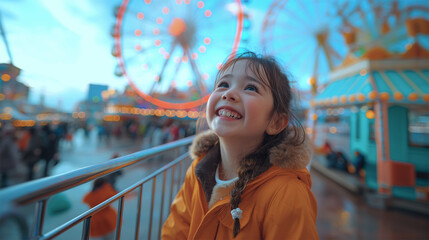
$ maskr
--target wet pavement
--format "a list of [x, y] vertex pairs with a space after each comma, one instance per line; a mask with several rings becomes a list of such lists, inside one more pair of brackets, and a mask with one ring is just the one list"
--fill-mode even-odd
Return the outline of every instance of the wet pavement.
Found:
[[313, 185], [312, 190], [318, 202], [318, 210], [317, 227], [320, 239], [327, 240], [345, 239], [350, 240], [370, 239], [395, 240], [425, 240], [429, 239], [429, 217], [424, 215], [402, 210], [394, 209], [383, 210], [369, 207], [362, 196], [352, 193], [341, 187], [337, 184], [314, 170], [311, 172]]
[[[362, 197], [348, 191], [329, 179], [312, 169], [311, 171], [313, 185], [312, 189], [318, 202], [318, 216], [316, 225], [321, 239], [331, 240], [338, 239], [386, 239], [390, 240], [429, 239], [429, 217], [411, 212], [390, 209], [386, 210], [376, 209], [368, 206]], [[86, 166], [99, 163], [108, 160], [116, 151], [122, 156], [142, 149], [142, 141], [125, 139], [117, 140], [112, 139], [110, 143], [99, 142], [94, 132], [88, 139], [83, 137], [83, 133], [78, 132], [75, 136], [73, 146], [67, 145], [61, 145], [61, 162], [52, 170], [52, 174], [59, 174]], [[71, 208], [66, 211], [52, 214], [49, 210], [49, 202], [44, 227], [44, 232], [48, 231], [88, 210], [88, 206], [82, 203], [82, 196], [90, 190], [92, 184], [88, 183], [64, 192], [71, 202]], [[140, 227], [140, 239], [148, 239], [150, 231], [153, 239], [157, 239], [161, 222], [160, 215], [154, 211], [152, 228], [149, 232], [149, 220], [151, 205], [152, 182], [148, 182], [143, 189], [143, 198], [142, 217]], [[124, 170], [122, 175], [117, 179], [116, 188], [121, 190], [151, 173], [167, 161], [154, 160]], [[137, 202], [137, 193], [133, 192], [125, 198], [125, 203], [121, 239], [134, 239]], [[72, 240], [81, 238], [82, 223], [74, 227], [61, 235], [56, 239]], [[34, 203], [18, 209], [25, 217], [30, 227], [34, 212]], [[155, 197], [153, 209], [160, 209], [161, 197], [158, 193]], [[161, 180], [157, 180], [157, 192], [161, 192]], [[169, 206], [164, 206], [163, 219], [167, 216], [166, 210]], [[172, 178], [167, 177], [167, 190]], [[17, 182], [21, 181], [19, 173], [15, 178]], [[173, 195], [178, 191], [178, 185], [173, 190]], [[166, 194], [165, 199], [171, 198], [170, 194]], [[5, 239], [4, 235], [0, 235], [0, 239]], [[118, 204], [114, 203], [114, 208]]]

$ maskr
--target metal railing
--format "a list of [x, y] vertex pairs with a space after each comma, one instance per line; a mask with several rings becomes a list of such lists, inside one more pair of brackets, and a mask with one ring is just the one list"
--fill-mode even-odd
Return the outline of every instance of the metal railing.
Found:
[[[134, 239], [139, 239], [141, 224], [148, 224], [148, 230], [147, 239], [151, 239], [154, 235], [160, 238], [161, 228], [165, 217], [168, 213], [173, 197], [178, 191], [186, 173], [186, 170], [190, 163], [187, 148], [191, 143], [194, 137], [190, 137], [173, 142], [144, 150], [95, 165], [86, 167], [59, 175], [48, 177], [14, 186], [0, 191], [0, 216], [4, 211], [10, 215], [10, 209], [36, 202], [35, 208], [35, 212], [29, 239], [36, 240], [54, 239], [83, 221], [81, 239], [89, 239], [89, 228], [92, 216], [107, 207], [115, 201], [118, 201], [116, 231], [115, 235], [117, 239], [121, 239], [121, 233], [123, 220], [124, 200], [127, 195], [134, 191], [137, 191], [137, 206], [135, 218], [135, 224]], [[175, 155], [174, 160], [147, 176], [126, 188], [114, 196], [68, 221], [60, 225], [54, 229], [44, 233], [43, 228], [48, 200], [54, 195], [76, 187], [88, 182], [115, 172], [126, 167], [137, 164], [170, 151], [175, 150]], [[152, 181], [152, 187], [150, 203], [143, 202], [143, 185]], [[155, 196], [158, 194], [161, 199], [155, 211], [159, 211], [159, 221], [154, 223], [154, 214]], [[142, 223], [141, 220], [142, 206], [146, 206], [150, 214], [148, 222]], [[162, 176], [162, 190], [157, 193], [157, 180]], [[167, 184], [167, 175], [171, 183]], [[157, 235], [152, 229], [158, 229]], [[168, 206], [166, 211], [164, 205]], [[156, 228], [154, 224], [159, 224]], [[166, 189], [168, 185], [170, 189]]]

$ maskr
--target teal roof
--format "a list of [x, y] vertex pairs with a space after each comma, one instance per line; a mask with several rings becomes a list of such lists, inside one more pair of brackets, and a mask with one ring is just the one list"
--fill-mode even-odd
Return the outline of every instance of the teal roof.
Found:
[[[358, 74], [338, 79], [327, 83], [321, 92], [315, 96], [314, 101], [317, 105], [352, 105], [362, 103], [362, 104], [373, 101], [383, 95], [388, 95], [388, 102], [414, 104], [427, 104], [429, 101], [429, 69], [419, 70], [413, 70], [378, 70], [367, 73]], [[373, 78], [375, 85], [371, 82]]]

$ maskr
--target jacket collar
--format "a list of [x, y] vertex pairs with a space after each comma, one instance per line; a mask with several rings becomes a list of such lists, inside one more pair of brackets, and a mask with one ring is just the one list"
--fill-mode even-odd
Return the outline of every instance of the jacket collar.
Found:
[[201, 159], [198, 163], [195, 168], [195, 173], [202, 185], [206, 198], [206, 202], [209, 202], [212, 194], [213, 189], [216, 184], [215, 175], [217, 167], [220, 161], [220, 149], [219, 144], [214, 144]]
[[[190, 148], [190, 153], [192, 158], [199, 161], [195, 168], [195, 173], [202, 185], [207, 202], [209, 201], [212, 194], [213, 189], [216, 184], [215, 177], [216, 169], [220, 160], [220, 155], [219, 138], [210, 130], [202, 133], [197, 136]], [[311, 159], [312, 151], [312, 147], [308, 137], [305, 137], [304, 143], [298, 146], [295, 146], [289, 143], [290, 138], [285, 138], [280, 144], [270, 149], [269, 158], [269, 162], [267, 162], [267, 169], [269, 165], [273, 165], [283, 169], [294, 170], [305, 168]]]
[[[288, 137], [283, 140], [280, 144], [270, 149], [269, 160], [272, 165], [287, 169], [301, 169], [306, 167], [310, 161], [312, 154], [313, 148], [308, 136], [306, 136], [303, 144], [296, 146], [290, 144], [290, 138]], [[191, 156], [194, 160], [203, 158], [213, 147], [218, 146], [213, 150], [218, 152], [215, 154], [219, 154], [219, 148], [218, 144], [219, 140], [217, 136], [213, 132], [209, 130], [202, 133], [197, 136], [190, 148], [190, 152]], [[215, 164], [214, 170], [216, 170], [218, 160]]]

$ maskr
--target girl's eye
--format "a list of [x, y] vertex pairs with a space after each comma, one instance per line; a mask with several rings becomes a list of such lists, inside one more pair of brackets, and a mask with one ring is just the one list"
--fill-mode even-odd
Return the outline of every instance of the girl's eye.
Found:
[[228, 88], [229, 87], [228, 83], [224, 82], [220, 82], [217, 86], [219, 88]]
[[258, 92], [258, 90], [256, 86], [252, 85], [249, 85], [244, 89], [247, 90]]

